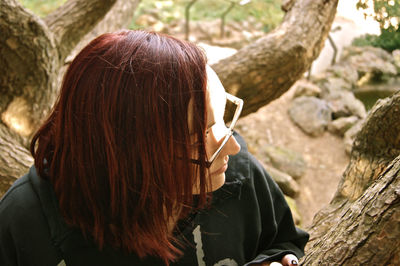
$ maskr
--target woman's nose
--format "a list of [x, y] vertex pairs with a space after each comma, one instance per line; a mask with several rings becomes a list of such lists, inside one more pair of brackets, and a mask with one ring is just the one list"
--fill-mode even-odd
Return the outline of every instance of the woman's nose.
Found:
[[234, 136], [231, 136], [228, 141], [224, 148], [226, 150], [222, 152], [226, 155], [233, 155], [237, 154], [240, 150], [241, 148], [240, 144], [237, 141]]

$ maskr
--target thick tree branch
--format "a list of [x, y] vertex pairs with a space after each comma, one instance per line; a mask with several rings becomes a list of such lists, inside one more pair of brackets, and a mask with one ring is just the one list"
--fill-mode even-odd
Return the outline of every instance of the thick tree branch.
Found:
[[400, 156], [398, 156], [387, 168], [377, 180], [366, 190], [362, 196], [352, 203], [348, 202], [347, 206], [341, 209], [337, 216], [341, 217], [328, 230], [324, 235], [313, 239], [308, 245], [308, 251], [303, 261], [303, 265], [399, 265], [400, 261], [400, 226]]
[[367, 117], [362, 128], [356, 137], [353, 145], [350, 164], [347, 168], [341, 181], [337, 192], [334, 198], [335, 201], [339, 201], [343, 198], [353, 201], [359, 197], [364, 191], [386, 168], [389, 163], [400, 154], [400, 92], [398, 92], [390, 98], [383, 99], [377, 102]]
[[74, 58], [77, 53], [93, 39], [99, 35], [106, 32], [112, 32], [126, 28], [130, 25], [135, 11], [141, 0], [118, 0], [111, 9], [106, 15], [95, 27], [95, 28], [85, 35], [80, 41], [78, 45], [74, 48], [72, 52], [67, 58]]
[[[307, 248], [310, 252], [307, 256], [306, 262], [316, 261], [322, 264], [330, 263], [337, 264], [358, 265], [366, 258], [370, 260], [368, 264], [381, 258], [382, 262], [375, 262], [379, 264], [392, 263], [396, 261], [393, 265], [400, 263], [400, 257], [394, 255], [399, 254], [400, 240], [400, 232], [398, 226], [400, 219], [399, 204], [400, 188], [400, 121], [400, 92], [396, 92], [392, 97], [379, 101], [370, 112], [355, 140], [349, 165], [344, 173], [335, 196], [329, 205], [317, 213], [309, 230], [311, 238]], [[365, 251], [369, 249], [374, 250], [374, 254]], [[385, 248], [385, 250], [376, 249], [380, 246]], [[329, 249], [336, 245], [332, 253]], [[345, 256], [338, 255], [342, 250]], [[363, 254], [368, 257], [364, 257], [356, 254]], [[322, 255], [328, 251], [330, 255]]]
[[0, 106], [1, 120], [10, 127], [17, 131], [19, 134], [29, 136], [35, 128], [35, 124], [44, 117], [55, 97], [56, 87], [55, 85], [56, 71], [58, 67], [58, 56], [52, 34], [42, 20], [22, 7], [16, 0], [2, 0], [0, 8], [0, 91]]
[[4, 124], [0, 123], [0, 187], [0, 199], [2, 196], [16, 179], [26, 173], [28, 169], [32, 164], [33, 160], [29, 152], [26, 148], [21, 145], [20, 141], [18, 141], [19, 137], [16, 133], [12, 134]]
[[308, 69], [313, 60], [319, 55], [330, 30], [336, 11], [338, 0], [304, 0], [296, 1], [285, 16], [281, 25], [273, 31], [264, 37], [238, 51], [235, 55], [212, 66], [218, 74], [228, 92], [246, 100], [243, 112], [243, 116], [254, 112], [271, 101], [277, 98], [289, 89]]
[[60, 61], [63, 62], [64, 60], [85, 34], [91, 31], [96, 25], [107, 13], [114, 4], [115, 4], [116, 0], [72, 0], [68, 1], [45, 18], [46, 23], [55, 36], [55, 39], [59, 48]]

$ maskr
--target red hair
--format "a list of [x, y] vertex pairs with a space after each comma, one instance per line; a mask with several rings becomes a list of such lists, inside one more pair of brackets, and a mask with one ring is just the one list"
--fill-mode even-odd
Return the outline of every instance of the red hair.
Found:
[[[85, 236], [91, 235], [101, 250], [105, 245], [136, 253], [140, 258], [148, 255], [161, 257], [167, 264], [181, 253], [176, 246], [176, 241], [167, 223], [179, 213], [186, 215], [193, 203], [193, 186], [200, 181], [202, 205], [206, 202], [206, 194], [209, 184], [205, 177], [206, 83], [206, 59], [204, 53], [195, 45], [169, 36], [141, 31], [123, 31], [123, 32], [103, 34], [92, 41], [75, 58], [65, 74], [59, 98], [49, 117], [35, 135], [31, 144], [31, 152], [35, 159], [35, 165], [41, 177], [50, 181], [54, 188], [62, 214], [69, 225], [79, 228]], [[191, 144], [188, 122], [190, 114], [194, 122], [191, 130], [196, 134], [199, 145]], [[202, 164], [196, 168], [190, 161], [192, 154], [199, 154]], [[192, 98], [192, 103], [189, 111], [189, 102]]]

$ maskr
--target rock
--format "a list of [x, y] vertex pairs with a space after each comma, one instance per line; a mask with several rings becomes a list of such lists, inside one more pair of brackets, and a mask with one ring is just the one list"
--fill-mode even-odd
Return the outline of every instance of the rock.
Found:
[[313, 136], [317, 136], [322, 135], [328, 125], [332, 119], [332, 112], [330, 108], [327, 103], [323, 100], [313, 97], [303, 96], [293, 100], [290, 107], [288, 111], [290, 117], [293, 122], [297, 125], [306, 133]]
[[395, 49], [392, 53], [393, 58], [395, 67], [396, 67], [398, 74], [400, 71], [400, 51], [398, 48], [396, 51]]
[[362, 127], [362, 122], [365, 120], [360, 120], [348, 130], [346, 131], [344, 135], [344, 139], [345, 149], [346, 153], [350, 155], [352, 149], [353, 143], [357, 134], [361, 129]]
[[348, 90], [348, 91], [352, 90], [353, 86], [353, 85], [346, 81], [342, 78], [336, 77], [332, 75], [327, 75], [323, 78], [316, 81], [317, 86], [321, 87], [322, 91], [322, 94], [328, 94], [332, 91], [343, 90]]
[[292, 213], [293, 218], [295, 225], [300, 226], [301, 226], [302, 222], [302, 217], [299, 211], [298, 210], [296, 202], [293, 198], [286, 196], [285, 195], [285, 199], [288, 204], [290, 209]]
[[267, 145], [263, 148], [266, 155], [270, 160], [270, 163], [276, 168], [288, 174], [297, 180], [299, 178], [305, 173], [307, 165], [301, 154], [294, 151], [284, 148], [271, 145]]
[[337, 135], [343, 136], [345, 132], [351, 128], [354, 124], [356, 124], [359, 119], [357, 116], [351, 116], [349, 117], [342, 117], [332, 121], [328, 126], [328, 131], [334, 134], [338, 134]]
[[335, 119], [342, 117], [356, 116], [360, 118], [365, 118], [366, 114], [366, 110], [364, 105], [361, 101], [356, 98], [352, 92], [348, 91], [340, 90], [342, 91], [332, 91], [328, 94], [324, 94], [323, 97], [329, 104], [332, 111], [332, 118]]
[[350, 65], [345, 63], [340, 62], [340, 63], [334, 65], [328, 69], [327, 70], [328, 73], [330, 73], [336, 77], [342, 79], [352, 86], [353, 87], [357, 82], [359, 78], [359, 76], [357, 70]]
[[296, 89], [293, 97], [296, 98], [296, 97], [305, 96], [313, 96], [317, 97], [320, 95], [321, 91], [321, 89], [316, 85], [315, 84], [305, 80], [302, 80], [296, 83]]
[[342, 54], [342, 60], [347, 62], [360, 73], [364, 74], [369, 73], [373, 73], [387, 75], [397, 75], [397, 70], [394, 64], [394, 60], [391, 55], [391, 54], [380, 48], [366, 46], [362, 47], [348, 46], [350, 47], [345, 48]]
[[295, 180], [289, 175], [271, 166], [264, 165], [267, 171], [275, 181], [278, 185], [284, 194], [293, 197], [297, 195], [299, 191], [299, 186]]

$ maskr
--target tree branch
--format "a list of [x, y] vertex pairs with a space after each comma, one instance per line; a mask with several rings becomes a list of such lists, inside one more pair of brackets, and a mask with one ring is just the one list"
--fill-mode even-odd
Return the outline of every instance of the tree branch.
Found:
[[16, 133], [11, 133], [10, 131], [4, 124], [0, 123], [0, 187], [0, 199], [2, 196], [16, 179], [26, 173], [29, 167], [33, 164], [33, 160], [29, 152], [26, 148], [21, 145], [21, 141], [18, 141], [19, 137]]
[[243, 48], [232, 56], [213, 65], [228, 92], [247, 100], [243, 111], [244, 115], [254, 112], [271, 101], [277, 98], [289, 89], [308, 69], [313, 60], [319, 55], [330, 30], [336, 11], [338, 0], [297, 0], [285, 16], [281, 25], [273, 31], [255, 42]]
[[102, 20], [88, 33], [83, 37], [70, 54], [67, 58], [74, 58], [77, 53], [93, 39], [103, 33], [107, 32], [111, 32], [127, 28], [130, 24], [134, 15], [134, 13], [141, 0], [117, 0], [117, 1]]
[[115, 4], [116, 0], [70, 0], [50, 14], [45, 19], [46, 23], [55, 36], [55, 39], [59, 48], [59, 53], [61, 62], [64, 60], [85, 34], [92, 30], [96, 25], [107, 13], [114, 4]]
[[[24, 8], [15, 0], [2, 0], [0, 6], [0, 74], [0, 110], [2, 122], [22, 135], [29, 136], [34, 130], [35, 125], [45, 116], [55, 98], [56, 87], [54, 85], [56, 76], [55, 72], [58, 67], [58, 56], [54, 40], [52, 34], [42, 20]], [[25, 113], [19, 112], [26, 109]], [[13, 126], [17, 124], [17, 128]]]
[[309, 242], [307, 251], [302, 263], [305, 265], [361, 265], [365, 264], [372, 265], [399, 265], [400, 261], [399, 253], [400, 255], [400, 230], [399, 226], [400, 222], [400, 156], [398, 156], [387, 168], [378, 179], [366, 190], [362, 196], [352, 203], [348, 202], [337, 215], [341, 218], [328, 229], [328, 231], [322, 236], [315, 237]]
[[400, 115], [400, 92], [396, 92], [392, 97], [378, 101], [368, 115], [360, 131], [356, 137], [353, 145], [350, 162], [339, 185], [338, 190], [333, 200], [340, 200], [343, 198], [353, 201], [359, 197], [364, 191], [386, 168], [389, 163], [400, 154], [400, 125], [399, 121]]
[[[400, 242], [400, 230], [391, 231], [387, 228], [397, 228], [400, 220], [399, 204], [400, 189], [400, 125], [399, 121], [400, 113], [400, 92], [396, 92], [392, 97], [380, 101], [372, 108], [355, 140], [349, 165], [344, 173], [335, 196], [331, 203], [315, 215], [312, 226], [308, 229], [311, 236], [310, 241], [307, 246], [307, 250], [311, 252], [305, 261], [317, 261], [321, 264], [338, 264], [359, 265], [365, 257], [355, 254], [363, 254], [369, 259], [368, 264], [375, 264], [370, 262], [381, 257], [383, 261], [375, 263], [384, 265], [387, 258], [397, 262], [392, 265], [400, 264], [400, 257], [396, 257], [393, 252], [399, 252]], [[347, 254], [347, 258], [337, 255], [342, 251]], [[374, 254], [368, 254], [367, 249], [374, 250]], [[385, 250], [376, 249], [377, 246], [385, 247]], [[329, 249], [336, 245], [334, 251]], [[323, 254], [329, 250], [329, 255]]]

